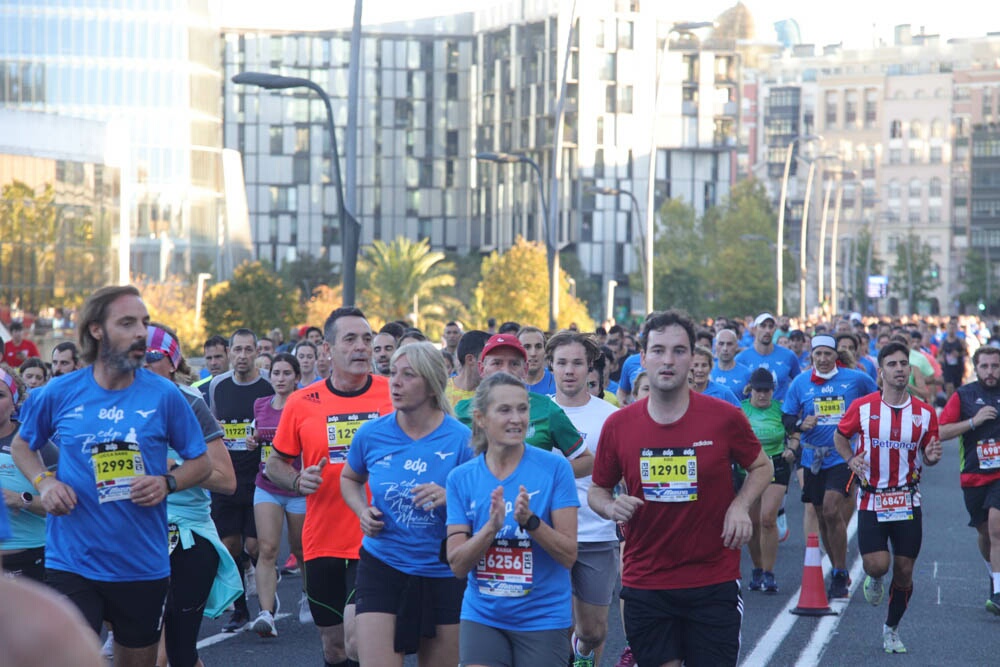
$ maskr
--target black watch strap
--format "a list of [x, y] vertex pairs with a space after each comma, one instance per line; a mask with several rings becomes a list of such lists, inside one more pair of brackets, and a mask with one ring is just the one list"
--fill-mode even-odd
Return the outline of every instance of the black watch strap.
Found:
[[521, 529], [526, 531], [531, 532], [535, 530], [540, 526], [541, 522], [538, 516], [533, 513], [524, 524], [519, 524]]
[[174, 476], [169, 474], [162, 475], [166, 481], [168, 490], [168, 494], [174, 493], [177, 489], [177, 482]]

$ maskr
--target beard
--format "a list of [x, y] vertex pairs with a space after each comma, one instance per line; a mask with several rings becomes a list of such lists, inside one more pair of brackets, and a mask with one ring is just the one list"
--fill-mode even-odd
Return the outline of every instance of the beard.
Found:
[[108, 344], [102, 342], [99, 354], [99, 360], [111, 369], [120, 373], [131, 373], [142, 367], [144, 361], [141, 357], [136, 359], [129, 355], [133, 352], [144, 352], [146, 348], [145, 342], [138, 342], [133, 344], [124, 350], [118, 350], [113, 348]]

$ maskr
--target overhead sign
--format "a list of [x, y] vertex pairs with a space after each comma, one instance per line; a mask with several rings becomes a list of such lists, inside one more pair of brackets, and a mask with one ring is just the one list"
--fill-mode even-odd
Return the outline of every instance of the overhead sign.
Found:
[[884, 298], [888, 296], [888, 277], [883, 275], [870, 275], [867, 279], [867, 297], [875, 299], [880, 298]]

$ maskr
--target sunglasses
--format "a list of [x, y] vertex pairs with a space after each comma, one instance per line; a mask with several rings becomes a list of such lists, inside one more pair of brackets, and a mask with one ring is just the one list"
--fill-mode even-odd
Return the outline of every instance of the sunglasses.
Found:
[[155, 363], [165, 358], [166, 354], [161, 351], [147, 351], [145, 355], [145, 360], [147, 364]]

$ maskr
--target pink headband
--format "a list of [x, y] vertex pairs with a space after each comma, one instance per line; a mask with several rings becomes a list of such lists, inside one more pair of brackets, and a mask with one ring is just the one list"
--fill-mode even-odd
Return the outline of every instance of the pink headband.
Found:
[[4, 369], [0, 368], [0, 379], [9, 389], [11, 393], [13, 403], [17, 406], [19, 395], [18, 385], [13, 377], [8, 373]]
[[163, 329], [155, 326], [147, 326], [147, 351], [160, 351], [167, 355], [176, 370], [181, 360], [181, 351], [178, 341]]

